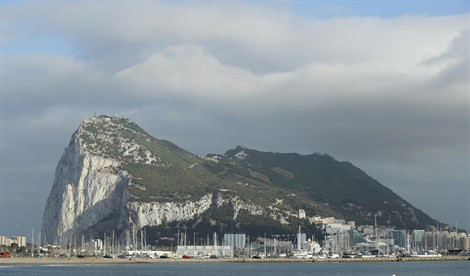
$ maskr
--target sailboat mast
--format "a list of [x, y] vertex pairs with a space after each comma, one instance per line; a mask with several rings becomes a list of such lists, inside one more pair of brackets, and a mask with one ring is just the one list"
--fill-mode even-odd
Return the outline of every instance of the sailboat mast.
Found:
[[265, 259], [267, 255], [266, 246], [266, 233], [264, 233], [264, 255]]
[[377, 224], [376, 215], [374, 215], [374, 219], [375, 223], [374, 221], [375, 233], [375, 246], [377, 250], [378, 248], [378, 239], [377, 228]]
[[32, 229], [32, 236], [31, 251], [31, 256], [34, 257], [34, 229]]

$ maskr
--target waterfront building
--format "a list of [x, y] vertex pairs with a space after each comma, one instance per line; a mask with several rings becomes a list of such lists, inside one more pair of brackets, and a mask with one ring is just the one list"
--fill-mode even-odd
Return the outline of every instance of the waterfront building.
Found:
[[470, 236], [467, 235], [466, 237], [463, 237], [463, 250], [470, 250]]
[[[264, 251], [266, 248], [266, 255], [269, 256], [283, 254], [288, 254], [293, 251], [298, 251], [296, 246], [291, 242], [293, 241], [280, 240], [276, 238], [267, 238], [259, 237], [252, 243], [247, 244], [247, 246], [244, 251], [244, 256], [249, 256], [251, 251], [251, 255], [260, 255], [260, 256], [264, 255]], [[305, 245], [301, 244], [301, 248], [307, 248], [307, 241], [304, 241]], [[301, 235], [301, 240], [303, 239]]]
[[91, 242], [91, 249], [95, 251], [98, 251], [103, 250], [103, 241], [100, 239], [92, 239]]
[[406, 231], [404, 230], [392, 230], [391, 233], [391, 239], [392, 237], [394, 241], [394, 245], [399, 247], [404, 248], [406, 247]]
[[11, 237], [11, 243], [17, 243], [19, 247], [26, 247], [26, 237], [24, 236], [14, 236], [16, 237]]
[[[217, 233], [213, 233], [212, 245], [209, 245], [209, 239], [207, 240], [207, 244], [203, 245], [203, 244], [198, 245], [194, 236], [192, 245], [186, 245], [186, 233], [184, 233], [184, 238], [182, 243], [178, 245], [176, 251], [177, 255], [186, 255], [194, 257], [201, 257], [201, 258], [209, 256], [226, 257], [233, 257], [234, 253], [233, 246], [231, 245], [219, 245], [217, 237]], [[235, 239], [232, 241], [235, 242]]]
[[6, 236], [0, 236], [0, 246], [10, 246], [11, 242], [10, 238]]
[[443, 250], [443, 249], [447, 249], [448, 244], [450, 244], [448, 241], [448, 232], [446, 231], [439, 231], [437, 232], [436, 233], [436, 249]]
[[420, 251], [424, 249], [424, 244], [425, 230], [413, 230], [412, 233], [412, 237], [413, 241], [412, 246], [413, 247], [415, 251]]
[[365, 238], [361, 233], [356, 230], [352, 230], [351, 233], [352, 231], [352, 243], [354, 244], [365, 243], [367, 242]]
[[307, 245], [305, 244], [307, 241], [307, 234], [305, 233], [300, 233], [300, 235], [298, 235], [298, 239], [300, 236], [300, 241], [301, 249], [306, 249], [305, 246]]
[[224, 246], [231, 246], [234, 252], [238, 251], [237, 250], [245, 248], [246, 244], [246, 234], [224, 234], [223, 243]]
[[302, 250], [309, 252], [315, 253], [319, 253], [321, 251], [321, 247], [319, 243], [310, 239], [306, 240], [307, 241], [302, 242]]
[[26, 247], [26, 237], [24, 236], [16, 236], [10, 237], [4, 236], [0, 236], [0, 246], [11, 246], [11, 244], [15, 243], [19, 246], [17, 247]]
[[352, 242], [352, 231], [339, 231], [334, 234], [326, 236], [324, 243], [324, 248], [329, 252], [336, 253], [341, 254], [339, 253], [350, 251], [352, 248], [353, 243]]
[[233, 247], [229, 245], [181, 245], [177, 246], [176, 255], [185, 255], [195, 257], [213, 256], [222, 257], [233, 257], [234, 254]]

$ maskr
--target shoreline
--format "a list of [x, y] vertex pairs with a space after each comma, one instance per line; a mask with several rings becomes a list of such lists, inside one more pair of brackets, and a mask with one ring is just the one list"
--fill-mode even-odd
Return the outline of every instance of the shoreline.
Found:
[[446, 256], [442, 257], [438, 257], [420, 258], [416, 257], [400, 258], [352, 258], [324, 259], [291, 259], [287, 258], [267, 259], [234, 258], [208, 259], [147, 259], [143, 258], [121, 259], [106, 259], [97, 257], [79, 258], [48, 258], [40, 259], [28, 257], [6, 258], [0, 258], [0, 266], [20, 266], [31, 265], [35, 266], [46, 265], [99, 265], [122, 264], [153, 264], [176, 263], [296, 263], [322, 263], [355, 262], [359, 263], [364, 262], [405, 262], [428, 261], [470, 261], [470, 257], [466, 256]]

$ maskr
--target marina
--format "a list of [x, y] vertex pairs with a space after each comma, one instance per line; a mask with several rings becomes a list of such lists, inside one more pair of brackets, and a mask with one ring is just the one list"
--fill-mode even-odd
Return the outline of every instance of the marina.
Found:
[[154, 261], [134, 263], [105, 263], [73, 264], [59, 263], [44, 265], [32, 264], [11, 266], [0, 264], [0, 274], [10, 276], [23, 275], [65, 275], [69, 276], [82, 275], [112, 275], [116, 276], [127, 275], [190, 275], [194, 276], [231, 275], [261, 276], [268, 275], [285, 276], [316, 275], [381, 276], [415, 276], [468, 275], [469, 261], [421, 261], [399, 262], [353, 262], [349, 261], [339, 262], [307, 262], [303, 261], [285, 262], [273, 262], [269, 263], [258, 260], [249, 263], [237, 262], [225, 262], [218, 260], [210, 260], [200, 261], [190, 260], [166, 261]]
[[[213, 232], [212, 235], [178, 230], [175, 234], [169, 236], [167, 245], [155, 244], [155, 236], [147, 234], [147, 228], [117, 234], [115, 230], [102, 234], [103, 239], [83, 235], [78, 239], [74, 237], [57, 239], [57, 244], [43, 243], [39, 232], [35, 243], [20, 246], [12, 241], [22, 240], [20, 237], [8, 239], [11, 244], [5, 244], [0, 252], [0, 261], [8, 263], [22, 262], [39, 264], [53, 262], [63, 263], [68, 261], [82, 263], [133, 263], [190, 261], [235, 262], [331, 262], [337, 261], [346, 262], [366, 262], [436, 260], [465, 260], [470, 258], [469, 242], [470, 238], [466, 232], [413, 230], [407, 231], [390, 229], [374, 226], [361, 225], [352, 230], [351, 223], [340, 219], [329, 218], [323, 223], [316, 224], [323, 235], [319, 237], [303, 231], [300, 225], [296, 234], [286, 235], [267, 235], [251, 237], [244, 233], [221, 233]], [[432, 238], [429, 243], [427, 238]]]
[[393, 258], [339, 258], [335, 259], [323, 258], [304, 259], [290, 258], [263, 258], [259, 259], [247, 258], [229, 258], [207, 259], [189, 258], [191, 259], [175, 258], [156, 259], [148, 258], [125, 258], [127, 259], [94, 257], [82, 258], [43, 258], [41, 259], [28, 257], [8, 258], [0, 258], [0, 266], [43, 265], [88, 265], [92, 264], [96, 265], [117, 264], [151, 264], [174, 263], [313, 263], [341, 263], [388, 262], [420, 262], [465, 261], [470, 263], [470, 257], [466, 256], [446, 256], [442, 257], [422, 258], [417, 257]]

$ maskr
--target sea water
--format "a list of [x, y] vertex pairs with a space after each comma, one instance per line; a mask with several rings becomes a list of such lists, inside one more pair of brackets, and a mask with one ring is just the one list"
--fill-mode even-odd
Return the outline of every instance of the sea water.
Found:
[[470, 276], [470, 261], [427, 261], [423, 262], [401, 262], [341, 263], [171, 263], [137, 264], [91, 265], [55, 265], [33, 266], [24, 265], [18, 266], [0, 266], [0, 275], [66, 275], [70, 276], [77, 275], [96, 275], [100, 276], [109, 275], [117, 276], [124, 275], [191, 275], [195, 276], [216, 275], [237, 275], [247, 276], [254, 275], [279, 276], [290, 275], [294, 276], [301, 275], [341, 275], [356, 276], [369, 275], [406, 276], [459, 275]]

